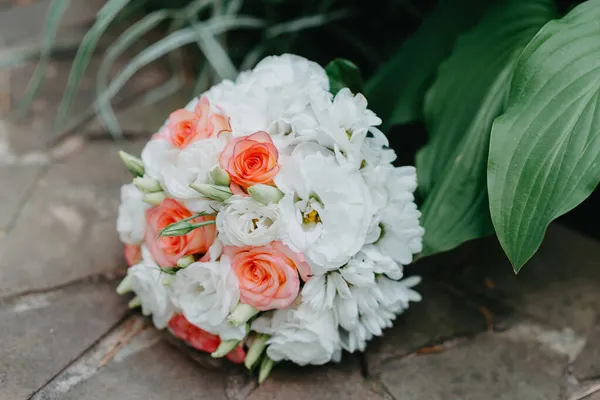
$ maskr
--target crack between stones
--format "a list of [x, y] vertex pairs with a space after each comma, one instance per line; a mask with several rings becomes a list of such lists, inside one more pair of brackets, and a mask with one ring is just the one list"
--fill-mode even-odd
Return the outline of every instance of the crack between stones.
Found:
[[41, 294], [46, 294], [65, 289], [82, 284], [108, 283], [112, 283], [120, 279], [125, 275], [116, 270], [114, 271], [90, 275], [69, 281], [53, 286], [42, 288], [23, 291], [5, 296], [0, 296], [0, 301], [12, 301], [17, 300], [22, 297]]
[[60, 376], [63, 372], [67, 370], [74, 365], [83, 357], [90, 351], [99, 344], [130, 317], [132, 313], [129, 309], [124, 315], [103, 334], [98, 337], [92, 344], [84, 349], [72, 360], [68, 363], [36, 390], [27, 397], [27, 400], [31, 400], [39, 393], [51, 384], [53, 383], [56, 378]]

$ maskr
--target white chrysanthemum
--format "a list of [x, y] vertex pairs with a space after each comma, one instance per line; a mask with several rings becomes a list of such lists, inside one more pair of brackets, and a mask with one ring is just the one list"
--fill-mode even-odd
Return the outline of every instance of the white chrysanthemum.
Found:
[[329, 92], [314, 88], [310, 88], [309, 92], [310, 98], [310, 111], [315, 120], [314, 124], [305, 124], [298, 134], [301, 139], [312, 140], [334, 151], [338, 160], [342, 164], [347, 163], [357, 168], [362, 164], [364, 157], [361, 151], [364, 146], [364, 142], [369, 131], [377, 135], [377, 140], [387, 146], [387, 139], [375, 126], [380, 124], [381, 120], [371, 111], [367, 109], [367, 102], [362, 94], [353, 95], [347, 88], [341, 89], [334, 98]]
[[162, 284], [168, 275], [164, 274], [154, 260], [146, 246], [143, 245], [141, 249], [142, 253], [142, 262], [129, 268], [127, 272], [128, 279], [130, 279], [132, 288], [141, 301], [142, 312], [146, 315], [152, 314], [153, 323], [159, 329], [166, 327], [169, 321], [175, 312], [175, 308], [170, 298], [170, 290], [167, 285]]
[[245, 327], [235, 328], [227, 323], [226, 318], [235, 307], [239, 300], [238, 280], [231, 267], [229, 257], [222, 256], [220, 261], [202, 262], [196, 262], [183, 269], [178, 271], [172, 284], [172, 301], [178, 307], [189, 322], [208, 332], [232, 339], [242, 339], [245, 333]]
[[249, 197], [243, 197], [235, 195], [228, 199], [220, 209], [216, 219], [217, 229], [219, 233], [219, 237], [225, 245], [236, 246], [258, 246], [265, 245], [278, 239], [281, 225], [281, 218], [279, 208], [276, 204], [265, 205], [258, 202]]
[[133, 184], [126, 184], [121, 187], [121, 202], [118, 209], [117, 228], [120, 240], [124, 243], [135, 245], [139, 244], [143, 241], [144, 237], [146, 223], [145, 216], [145, 212], [149, 207], [148, 203], [143, 202], [143, 193], [138, 190]]
[[302, 144], [295, 149], [292, 155], [280, 157], [281, 170], [275, 178], [275, 182], [285, 195], [279, 203], [282, 215], [282, 241], [293, 249], [304, 254], [311, 265], [313, 273], [317, 275], [338, 268], [348, 262], [364, 245], [374, 212], [368, 189], [359, 171], [339, 165], [332, 156], [326, 156], [329, 151], [316, 145]]
[[341, 349], [339, 335], [334, 317], [331, 312], [317, 312], [308, 307], [300, 306], [299, 308], [291, 307], [274, 311], [262, 315], [253, 322], [252, 329], [260, 333], [268, 334], [272, 336], [267, 342], [267, 355], [275, 361], [289, 360], [299, 365], [321, 365], [331, 361], [339, 362], [341, 355]]
[[[420, 277], [411, 277], [400, 281], [392, 280], [381, 275], [376, 281], [376, 286], [367, 288], [349, 288], [356, 302], [348, 301], [336, 305], [336, 313], [340, 325], [339, 332], [343, 348], [349, 352], [364, 351], [367, 342], [375, 336], [381, 336], [384, 329], [392, 326], [393, 320], [409, 306], [409, 302], [417, 302], [421, 300], [421, 296], [411, 288], [420, 282]], [[348, 303], [357, 305], [348, 306]]]
[[373, 243], [380, 251], [402, 265], [406, 265], [412, 262], [413, 254], [419, 253], [422, 249], [422, 237], [425, 231], [419, 224], [420, 213], [414, 201], [414, 192], [417, 186], [416, 175], [416, 170], [413, 166], [394, 167], [390, 164], [383, 164], [379, 165], [368, 165], [361, 170], [369, 189], [374, 204], [378, 210], [372, 222], [367, 242]]
[[188, 209], [195, 212], [210, 211], [217, 206], [217, 202], [206, 198], [196, 191], [189, 187], [190, 183], [202, 184], [207, 183], [212, 183], [209, 172], [218, 165], [219, 156], [225, 145], [224, 141], [218, 138], [201, 140], [193, 143], [181, 150], [166, 140], [160, 138], [149, 141], [142, 153], [142, 157], [146, 170], [146, 175], [158, 180], [168, 195], [184, 203]]

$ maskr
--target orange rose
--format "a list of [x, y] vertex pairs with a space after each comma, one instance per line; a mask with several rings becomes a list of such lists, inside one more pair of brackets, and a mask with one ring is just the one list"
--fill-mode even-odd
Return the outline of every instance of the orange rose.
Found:
[[168, 140], [174, 145], [180, 148], [183, 148], [195, 141], [216, 136], [220, 133], [226, 131], [231, 131], [231, 127], [227, 118], [210, 110], [210, 102], [206, 97], [202, 97], [193, 112], [182, 109], [176, 111], [170, 114], [166, 128], [157, 135]]
[[137, 264], [142, 260], [141, 247], [142, 246], [137, 245], [125, 244], [124, 248], [125, 258], [129, 267]]
[[[214, 225], [210, 225], [195, 229], [185, 235], [168, 237], [159, 237], [159, 232], [169, 225], [183, 219], [191, 217], [193, 214], [177, 201], [173, 199], [165, 199], [161, 204], [146, 211], [147, 227], [145, 235], [145, 241], [152, 255], [157, 263], [162, 267], [168, 267], [175, 266], [178, 260], [182, 257], [186, 255], [201, 253], [205, 254], [214, 241], [216, 236], [216, 229]], [[192, 220], [191, 222], [199, 222], [214, 219], [211, 215]]]
[[249, 187], [258, 184], [272, 184], [274, 176], [277, 174], [280, 168], [278, 164], [278, 152], [269, 134], [265, 132], [259, 131], [249, 136], [235, 138], [229, 142], [221, 153], [219, 162], [221, 167], [227, 171], [232, 182], [232, 186], [238, 185], [245, 190]]
[[240, 298], [241, 302], [252, 306], [262, 311], [279, 308], [284, 308], [290, 305], [298, 296], [299, 288], [299, 272], [306, 280], [310, 270], [302, 255], [293, 252], [280, 242], [272, 242], [268, 245], [256, 247], [225, 247], [223, 252], [231, 258], [231, 264], [239, 282]]
[[[178, 314], [172, 317], [168, 324], [168, 326], [173, 334], [177, 337], [185, 341], [191, 346], [198, 350], [210, 353], [216, 351], [221, 341], [219, 337], [203, 330], [190, 323], [183, 315]], [[239, 345], [226, 356], [232, 361], [239, 364], [243, 362], [245, 358], [245, 353], [241, 345]]]

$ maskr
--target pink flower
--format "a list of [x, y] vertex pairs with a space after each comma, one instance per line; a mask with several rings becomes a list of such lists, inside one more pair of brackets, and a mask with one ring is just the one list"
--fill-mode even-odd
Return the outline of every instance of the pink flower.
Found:
[[231, 264], [239, 282], [240, 298], [241, 302], [252, 306], [262, 311], [279, 308], [284, 308], [290, 305], [297, 297], [299, 290], [299, 279], [299, 271], [305, 281], [310, 273], [310, 267], [304, 260], [303, 256], [293, 252], [286, 246], [280, 242], [274, 241], [267, 245], [256, 247], [225, 247], [223, 252], [231, 258]]
[[[203, 330], [190, 323], [182, 314], [177, 314], [172, 317], [168, 324], [168, 326], [174, 335], [188, 343], [191, 346], [198, 350], [210, 353], [216, 351], [221, 341], [219, 337]], [[226, 355], [231, 361], [238, 364], [243, 363], [246, 355], [241, 345]]]
[[[159, 231], [171, 224], [194, 215], [175, 199], [166, 199], [161, 204], [146, 211], [147, 227], [145, 235], [145, 242], [156, 262], [162, 267], [166, 267], [175, 266], [178, 260], [185, 255], [196, 254], [205, 254], [216, 238], [216, 230], [215, 225], [210, 225], [195, 229], [185, 235], [179, 236], [163, 237], [159, 237]], [[199, 222], [214, 219], [211, 215], [195, 219], [189, 222]]]
[[273, 184], [273, 178], [278, 172], [280, 168], [278, 164], [278, 152], [269, 134], [265, 132], [259, 131], [249, 136], [235, 138], [229, 142], [222, 152], [219, 160], [220, 166], [228, 172], [232, 182], [232, 190], [237, 189], [233, 186], [238, 185], [245, 190], [249, 187], [258, 184]]
[[170, 114], [166, 128], [159, 133], [156, 137], [163, 137], [179, 148], [184, 148], [192, 142], [216, 136], [222, 132], [231, 131], [231, 127], [227, 118], [210, 110], [210, 103], [207, 97], [202, 97], [195, 108], [194, 112], [188, 111], [184, 109], [180, 109]]
[[142, 260], [141, 247], [142, 246], [137, 245], [125, 244], [124, 248], [125, 258], [129, 267], [137, 264]]

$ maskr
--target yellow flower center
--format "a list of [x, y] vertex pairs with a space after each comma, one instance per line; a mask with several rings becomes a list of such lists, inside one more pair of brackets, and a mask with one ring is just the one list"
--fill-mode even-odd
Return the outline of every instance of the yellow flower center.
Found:
[[304, 224], [315, 223], [321, 222], [321, 218], [316, 210], [313, 210], [308, 213], [304, 214], [303, 222]]

